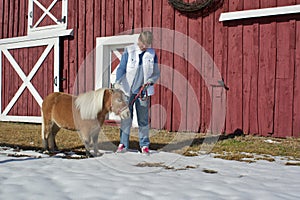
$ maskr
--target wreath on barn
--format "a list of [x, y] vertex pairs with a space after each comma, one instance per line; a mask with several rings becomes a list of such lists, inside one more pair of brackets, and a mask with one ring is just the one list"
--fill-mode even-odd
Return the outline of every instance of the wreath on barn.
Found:
[[223, 2], [223, 0], [197, 0], [193, 2], [189, 3], [183, 1], [185, 0], [168, 0], [169, 4], [175, 8], [175, 9], [184, 14], [193, 14], [198, 13], [205, 10], [207, 11], [212, 9], [210, 8], [214, 8], [217, 9]]

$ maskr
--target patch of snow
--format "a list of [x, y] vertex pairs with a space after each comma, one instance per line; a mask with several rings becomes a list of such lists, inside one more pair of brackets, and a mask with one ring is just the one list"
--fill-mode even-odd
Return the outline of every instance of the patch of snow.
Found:
[[278, 144], [282, 143], [280, 142], [269, 139], [263, 141], [266, 143], [277, 144]]
[[[275, 157], [275, 162], [260, 161], [249, 163], [218, 159], [209, 154], [192, 157], [186, 157], [172, 153], [151, 151], [150, 157], [136, 152], [129, 152], [118, 154], [108, 151], [100, 151], [104, 155], [96, 158], [82, 159], [62, 159], [56, 155], [51, 157], [47, 155], [29, 151], [20, 151], [23, 155], [28, 153], [28, 157], [11, 157], [6, 154], [8, 149], [4, 150], [0, 148], [0, 199], [147, 199], [152, 200], [161, 199], [165, 200], [172, 199], [218, 199], [222, 200], [235, 199], [264, 199], [269, 200], [300, 199], [300, 179], [299, 166], [285, 166], [279, 157]], [[31, 155], [40, 155], [39, 159]]]

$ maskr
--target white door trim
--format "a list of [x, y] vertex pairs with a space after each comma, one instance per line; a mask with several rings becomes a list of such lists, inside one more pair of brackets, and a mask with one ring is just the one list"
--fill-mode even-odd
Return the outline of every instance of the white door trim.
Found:
[[111, 80], [109, 80], [108, 84], [106, 81], [104, 84], [105, 77], [102, 76], [107, 76], [111, 74], [110, 65], [111, 67], [111, 61], [110, 51], [114, 51], [115, 55], [120, 59], [121, 59], [121, 55], [119, 52], [115, 53], [116, 49], [117, 48], [121, 48], [123, 47], [137, 42], [139, 34], [134, 34], [132, 35], [125, 35], [106, 37], [102, 37], [96, 38], [96, 66], [97, 66], [95, 70], [95, 89], [101, 88], [104, 87], [108, 87], [111, 82]]
[[[113, 84], [115, 80], [111, 80], [110, 81], [112, 72], [111, 69], [112, 58], [111, 53], [114, 53], [119, 60], [121, 60], [122, 55], [117, 49], [123, 48], [128, 45], [135, 44], [138, 40], [139, 34], [136, 34], [132, 35], [122, 35], [118, 36], [104, 37], [96, 38], [96, 54], [95, 85], [95, 89], [106, 87], [109, 87], [112, 82]], [[115, 120], [119, 122], [120, 118], [112, 113], [110, 113], [108, 119], [111, 120]], [[134, 114], [132, 126], [137, 127], [137, 121], [136, 114]], [[135, 108], [134, 109], [133, 113], [136, 113]]]

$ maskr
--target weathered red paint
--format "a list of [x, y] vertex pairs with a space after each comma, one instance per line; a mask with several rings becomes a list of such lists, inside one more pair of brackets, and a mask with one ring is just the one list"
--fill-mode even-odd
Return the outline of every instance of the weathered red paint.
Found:
[[[174, 34], [168, 35], [154, 31], [156, 46], [164, 46], [174, 44], [173, 49], [184, 48], [184, 54], [180, 55], [157, 49], [158, 56], [162, 74], [168, 74], [160, 78], [160, 82], [171, 87], [167, 88], [156, 84], [156, 94], [152, 99], [152, 105], [160, 105], [151, 110], [151, 124], [153, 128], [164, 129], [176, 131], [179, 127], [179, 123], [183, 123], [182, 130], [201, 132], [207, 130], [212, 112], [210, 94], [201, 76], [192, 64], [186, 61], [193, 52], [189, 45], [176, 43], [175, 31], [183, 33], [199, 43], [209, 54], [214, 60], [215, 64], [230, 89], [227, 93], [227, 112], [224, 130], [228, 134], [239, 128], [248, 134], [257, 134], [265, 136], [271, 135], [279, 137], [300, 137], [300, 108], [299, 104], [300, 96], [300, 15], [292, 15], [244, 20], [222, 23], [218, 20], [221, 12], [255, 9], [300, 4], [300, 0], [262, 0], [258, 1], [238, 0], [224, 0], [223, 6], [208, 15], [194, 19], [181, 14], [176, 11], [168, 4], [167, 0], [159, 1], [148, 0], [144, 1], [116, 1], [112, 0], [102, 1], [93, 0], [89, 1], [79, 0], [69, 1], [68, 14], [68, 28], [74, 29], [74, 37], [66, 38], [61, 42], [63, 51], [63, 61], [61, 73], [66, 80], [61, 85], [63, 91], [71, 93], [78, 89], [74, 84], [77, 79], [83, 86], [82, 90], [93, 88], [94, 81], [85, 82], [85, 78], [94, 73], [94, 69], [82, 64], [86, 57], [96, 46], [96, 37], [112, 36], [126, 31], [130, 33], [132, 28], [162, 27], [174, 30]], [[0, 34], [0, 38], [23, 36], [27, 34], [27, 1], [7, 0], [0, 0]], [[6, 106], [22, 82], [18, 77], [6, 59], [2, 56], [4, 66], [2, 80], [2, 107]], [[53, 89], [53, 76], [52, 67], [53, 61], [48, 59], [43, 63], [44, 67], [32, 81], [43, 97]], [[24, 115], [28, 114], [33, 115], [39, 114], [39, 110], [33, 98], [26, 89], [16, 106], [11, 110], [11, 114]], [[27, 75], [39, 54], [43, 53], [42, 47], [35, 50], [25, 48], [12, 51]], [[197, 100], [190, 98], [186, 86], [177, 82], [171, 70], [166, 70], [166, 66], [170, 67], [182, 74], [193, 88], [197, 96]], [[183, 111], [179, 109], [179, 103], [174, 91], [187, 96]], [[196, 102], [200, 103], [200, 113], [195, 113], [192, 105]], [[81, 66], [85, 72], [85, 77], [77, 77], [77, 72]], [[206, 65], [201, 51], [198, 58], [201, 66]], [[48, 17], [41, 23], [45, 25], [52, 22]], [[195, 124], [193, 118], [200, 117], [200, 124]], [[59, 15], [59, 9], [56, 5], [54, 14]], [[43, 0], [45, 7], [49, 6], [49, 1]], [[39, 10], [36, 17], [42, 15]], [[44, 85], [39, 83], [44, 81]]]

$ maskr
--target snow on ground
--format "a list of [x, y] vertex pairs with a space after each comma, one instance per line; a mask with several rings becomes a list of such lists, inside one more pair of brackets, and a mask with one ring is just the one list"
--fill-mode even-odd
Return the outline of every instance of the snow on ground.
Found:
[[32, 151], [26, 151], [20, 152], [31, 157], [14, 157], [6, 156], [12, 150], [0, 148], [0, 199], [23, 199], [110, 199], [156, 199], [171, 200], [180, 199], [222, 199], [227, 200], [232, 199], [255, 200], [260, 199], [269, 200], [284, 199], [300, 199], [300, 166], [286, 166], [281, 158], [276, 158], [275, 163], [261, 160], [254, 163], [231, 161], [213, 158], [212, 154], [193, 157], [185, 157], [177, 154], [162, 152], [153, 152], [148, 156], [135, 152], [128, 152], [121, 155], [106, 151], [102, 157], [83, 159], [64, 159], [59, 155], [52, 157]]

